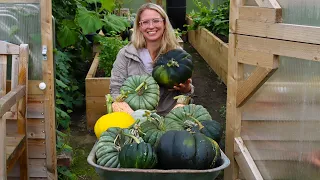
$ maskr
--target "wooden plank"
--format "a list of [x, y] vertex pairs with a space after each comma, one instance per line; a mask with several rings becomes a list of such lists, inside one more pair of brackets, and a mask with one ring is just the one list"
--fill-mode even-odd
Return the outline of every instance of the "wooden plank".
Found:
[[23, 4], [40, 3], [40, 0], [1, 0], [0, 3], [5, 3], [12, 4], [16, 3]]
[[87, 125], [87, 129], [89, 130], [93, 130], [95, 122], [103, 115], [104, 115], [108, 112], [107, 111], [105, 104], [105, 98], [103, 97], [86, 97], [86, 111]]
[[19, 46], [8, 42], [2, 41], [0, 41], [0, 55], [18, 55], [19, 53]]
[[260, 52], [253, 51], [249, 51], [238, 49], [235, 52], [239, 63], [242, 63], [257, 66], [265, 68], [273, 69], [278, 68], [279, 64], [279, 58], [275, 58], [273, 54], [269, 54]]
[[0, 99], [0, 117], [6, 113], [8, 111], [9, 111], [12, 106], [21, 98], [25, 95], [25, 90], [26, 90], [25, 86], [18, 85], [16, 89], [12, 90], [7, 94]]
[[271, 8], [280, 9], [281, 7], [277, 1], [278, 0], [255, 0], [259, 7]]
[[0, 134], [1, 132], [0, 139], [0, 177], [4, 177], [4, 180], [6, 179], [7, 175], [7, 171], [6, 166], [7, 168], [6, 161], [6, 128], [6, 115], [4, 116], [1, 115], [0, 118]]
[[249, 151], [244, 144], [243, 140], [239, 137], [238, 137], [236, 138], [235, 139], [235, 158], [238, 164], [241, 171], [246, 179], [247, 180], [263, 180], [263, 179], [258, 169], [253, 160]]
[[[237, 92], [236, 103], [237, 107], [241, 106], [259, 89], [272, 75], [276, 70], [277, 69], [269, 69], [260, 67], [256, 67], [256, 68], [253, 72], [248, 78], [248, 79], [241, 81], [238, 85]], [[280, 57], [276, 56], [274, 57], [277, 59]]]
[[[241, 128], [241, 113], [240, 108], [237, 108], [236, 105], [237, 91], [238, 81], [243, 79], [243, 65], [239, 64], [236, 56], [235, 55], [235, 50], [237, 35], [233, 34], [229, 34], [229, 54], [228, 65], [227, 96], [227, 100], [226, 107], [227, 105], [226, 120], [226, 143], [225, 147], [226, 151], [226, 154], [230, 160], [230, 166], [225, 169], [224, 178], [225, 180], [236, 179], [238, 178], [239, 168], [234, 158], [234, 138], [240, 136]], [[230, 1], [230, 5], [231, 10], [239, 7], [235, 4], [235, 1]], [[231, 16], [238, 16], [237, 14], [231, 14]], [[234, 21], [236, 17], [233, 18]]]
[[44, 113], [45, 113], [44, 105], [44, 101], [40, 102], [32, 102], [28, 103], [27, 108], [27, 112], [28, 110], [27, 116], [28, 118], [39, 119], [44, 119], [45, 117]]
[[45, 139], [45, 121], [42, 119], [28, 119], [28, 130], [27, 135], [28, 133], [28, 138], [37, 139]]
[[[245, 20], [262, 22], [269, 23], [278, 23], [282, 22], [282, 9], [278, 9], [264, 8], [253, 6], [244, 6], [239, 8], [239, 20], [237, 20], [237, 24], [239, 21], [240, 20]], [[237, 26], [239, 26], [238, 23]]]
[[[10, 84], [11, 88], [9, 89], [14, 89], [18, 84], [19, 68], [19, 56], [17, 55], [12, 55], [12, 63], [11, 76], [11, 80]], [[14, 105], [11, 109], [12, 112], [16, 112], [17, 111], [17, 107], [15, 106]]]
[[[47, 176], [47, 171], [45, 167], [46, 163], [46, 159], [36, 159], [30, 158], [28, 166], [29, 172], [29, 179], [37, 179], [41, 180], [44, 179], [48, 179]], [[19, 178], [20, 168], [18, 164], [11, 170], [10, 174], [10, 178], [9, 179]]]
[[237, 20], [236, 34], [255, 36], [269, 38], [288, 41], [301, 42], [315, 44], [320, 44], [320, 27], [313, 26], [299, 25], [294, 24], [276, 23], [267, 23], [255, 21], [241, 20]]
[[28, 141], [28, 154], [29, 158], [40, 159], [45, 159], [46, 157], [45, 143], [45, 139], [33, 139], [29, 138]]
[[29, 176], [35, 178], [49, 177], [46, 175], [50, 172], [47, 172], [46, 163], [46, 159], [29, 159]]
[[272, 141], [270, 140], [277, 141], [320, 141], [319, 131], [320, 123], [319, 121], [285, 121], [263, 120], [242, 120], [242, 127], [241, 136], [243, 140], [261, 140]]
[[244, 143], [249, 151], [251, 155], [254, 160], [279, 160], [298, 161], [304, 158], [306, 159], [310, 152], [319, 150], [320, 148], [320, 141], [264, 141], [256, 140], [252, 141], [250, 140], [246, 140], [248, 141], [244, 141]]
[[98, 67], [99, 63], [99, 53], [96, 53], [93, 61], [87, 74], [86, 78], [91, 78], [95, 77], [96, 71]]
[[41, 80], [28, 80], [28, 91], [29, 93], [27, 94], [38, 95], [42, 95], [44, 94], [44, 90], [43, 92], [39, 87], [39, 84], [43, 81]]
[[7, 56], [5, 55], [0, 55], [0, 98], [4, 96], [6, 93], [6, 91], [7, 87], [6, 89], [7, 71]]
[[6, 137], [6, 149], [7, 163], [6, 168], [7, 166], [7, 171], [11, 171], [15, 164], [19, 159], [26, 147], [26, 139], [25, 135], [21, 135], [15, 134], [15, 136], [11, 137]]
[[86, 97], [102, 97], [104, 98], [106, 94], [108, 94], [110, 91], [109, 86], [110, 88], [110, 78], [106, 77], [108, 78], [87, 78], [85, 79], [86, 93]]
[[[55, 87], [54, 89], [55, 83], [54, 69], [53, 46], [53, 40], [54, 36], [53, 36], [52, 13], [52, 1], [40, 1], [41, 17], [41, 32], [42, 46], [47, 46], [47, 60], [43, 61], [42, 64], [43, 79], [47, 86], [47, 87], [44, 91], [45, 99], [44, 103], [45, 111], [44, 112], [45, 118], [46, 146], [46, 152], [47, 156], [46, 161], [46, 168], [45, 172], [48, 174], [44, 177], [48, 177], [50, 179], [57, 179], [56, 141], [56, 132], [55, 109]], [[29, 175], [33, 177], [31, 173]]]
[[273, 54], [281, 56], [285, 56], [299, 58], [303, 59], [316, 61], [320, 61], [320, 55], [319, 46], [317, 45], [302, 43], [297, 42], [285, 41], [273, 39], [264, 38], [247, 36], [243, 35], [238, 35], [238, 40], [236, 46], [237, 49], [256, 51], [266, 53]]

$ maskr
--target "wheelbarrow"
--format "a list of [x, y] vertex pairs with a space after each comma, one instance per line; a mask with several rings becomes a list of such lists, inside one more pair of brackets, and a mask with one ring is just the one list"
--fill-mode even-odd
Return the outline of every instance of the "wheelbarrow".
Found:
[[229, 166], [230, 161], [226, 155], [221, 150], [221, 158], [216, 167], [212, 169], [200, 170], [178, 169], [172, 170], [150, 169], [123, 168], [109, 168], [97, 165], [95, 155], [96, 143], [90, 153], [87, 159], [88, 163], [94, 167], [101, 179], [110, 180], [140, 180], [144, 179], [151, 180], [214, 180], [219, 174], [222, 170]]

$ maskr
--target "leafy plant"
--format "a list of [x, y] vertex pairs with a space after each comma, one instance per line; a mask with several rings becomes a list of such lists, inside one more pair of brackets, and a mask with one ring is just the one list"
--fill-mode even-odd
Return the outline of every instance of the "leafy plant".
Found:
[[106, 77], [110, 77], [111, 75], [112, 66], [120, 49], [126, 45], [128, 44], [128, 40], [120, 40], [122, 39], [118, 36], [114, 36], [114, 35], [110, 37], [105, 37], [99, 36], [98, 41], [100, 44], [101, 51], [99, 55], [99, 66], [98, 68], [103, 70], [105, 74]]
[[71, 63], [71, 59], [69, 58], [68, 53], [59, 51], [55, 51], [56, 71], [57, 71], [56, 78], [56, 107], [57, 123], [57, 127], [68, 128], [70, 123], [71, 117], [70, 119], [69, 113], [71, 113], [74, 106], [78, 106], [82, 104], [83, 102], [83, 96], [78, 90], [78, 85], [77, 80], [73, 77], [69, 75], [72, 74], [72, 69], [70, 63]]
[[224, 36], [228, 36], [229, 32], [229, 10], [230, 0], [227, 0], [223, 3], [222, 4], [215, 7], [212, 5], [208, 5], [210, 6], [205, 5], [198, 0], [193, 0], [194, 4], [195, 4], [199, 11], [193, 11], [189, 13], [189, 15], [193, 20], [193, 24], [191, 25], [187, 25], [189, 31], [190, 30], [195, 30], [199, 27], [204, 27], [213, 33], [216, 34]]

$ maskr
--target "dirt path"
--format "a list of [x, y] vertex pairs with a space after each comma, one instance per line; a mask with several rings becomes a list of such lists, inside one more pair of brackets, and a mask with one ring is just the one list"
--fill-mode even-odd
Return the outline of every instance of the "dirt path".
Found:
[[[193, 83], [195, 87], [195, 95], [193, 99], [195, 104], [203, 105], [209, 112], [213, 119], [219, 121], [224, 127], [225, 123], [225, 119], [224, 115], [226, 99], [226, 87], [213, 71], [202, 58], [195, 50], [190, 44], [186, 43], [184, 49], [188, 52], [193, 56], [193, 60], [195, 64], [195, 69], [193, 77]], [[89, 134], [86, 128], [86, 124], [85, 107], [76, 111], [72, 116], [72, 123], [70, 127], [71, 132], [70, 143], [74, 151], [73, 158], [73, 164], [71, 167], [71, 171], [76, 174], [79, 179], [98, 179], [98, 177], [95, 173], [95, 170], [88, 164], [86, 159], [92, 147], [96, 140], [95, 136], [93, 134]], [[220, 175], [217, 179], [221, 179]], [[221, 149], [224, 149], [223, 144]]]

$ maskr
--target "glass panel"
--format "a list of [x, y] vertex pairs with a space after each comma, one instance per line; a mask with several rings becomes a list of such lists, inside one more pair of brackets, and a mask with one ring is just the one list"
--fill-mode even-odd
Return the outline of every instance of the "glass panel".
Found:
[[29, 79], [35, 79], [37, 80], [42, 79], [42, 65], [41, 42], [41, 32], [40, 13], [40, 9], [39, 4], [11, 4], [7, 3], [3, 4], [0, 3], [0, 40], [4, 40], [8, 42], [20, 45], [21, 44], [29, 44], [30, 54], [29, 59]]
[[[307, 60], [299, 59], [288, 57], [280, 57], [280, 67], [276, 72], [253, 96], [243, 107], [242, 122], [242, 130], [241, 135], [264, 179], [294, 179], [315, 180], [320, 178], [320, 166], [315, 160], [320, 157], [320, 78], [320, 63]], [[292, 24], [320, 26], [320, 4], [318, 0], [278, 0], [283, 10], [283, 22]], [[245, 76], [249, 75], [252, 68], [248, 67], [245, 70]]]

